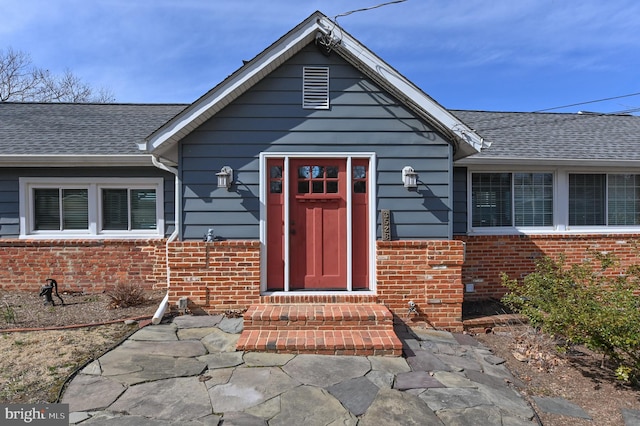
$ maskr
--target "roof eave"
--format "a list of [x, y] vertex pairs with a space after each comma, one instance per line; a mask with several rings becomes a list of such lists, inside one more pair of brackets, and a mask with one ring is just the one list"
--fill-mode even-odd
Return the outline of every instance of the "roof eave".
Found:
[[639, 168], [638, 160], [604, 159], [581, 159], [577, 158], [569, 159], [561, 159], [523, 157], [477, 157], [471, 156], [454, 162], [454, 166], [499, 166], [506, 167], [519, 166], [552, 167], [573, 167], [577, 168], [582, 167], [627, 168]]
[[127, 167], [152, 166], [151, 155], [138, 154], [128, 155], [40, 155], [19, 154], [15, 155], [4, 155], [0, 156], [0, 167], [4, 168], [13, 167]]

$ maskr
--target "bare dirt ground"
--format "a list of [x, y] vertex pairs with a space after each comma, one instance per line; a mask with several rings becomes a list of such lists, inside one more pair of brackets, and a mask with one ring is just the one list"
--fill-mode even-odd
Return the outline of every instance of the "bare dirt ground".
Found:
[[0, 403], [13, 403], [55, 402], [66, 379], [81, 366], [98, 357], [117, 344], [126, 336], [137, 329], [137, 325], [125, 325], [123, 321], [112, 324], [60, 330], [28, 331], [6, 331], [12, 329], [24, 329], [58, 327], [82, 324], [101, 324], [105, 322], [145, 316], [151, 317], [157, 308], [163, 296], [161, 291], [145, 292], [143, 305], [133, 307], [111, 309], [110, 305], [112, 301], [106, 294], [61, 294], [66, 305], [59, 305], [59, 300], [54, 298], [57, 306], [45, 306], [36, 293], [10, 292], [0, 290], [0, 394]]
[[[602, 369], [602, 356], [591, 351], [583, 346], [575, 346], [568, 348], [559, 340], [537, 332], [524, 323], [510, 326], [495, 326], [490, 334], [479, 334], [475, 336], [481, 343], [493, 350], [496, 355], [506, 360], [507, 367], [520, 382], [520, 391], [533, 406], [545, 426], [565, 426], [624, 425], [621, 409], [640, 410], [640, 388], [622, 382], [615, 377], [614, 370], [616, 366], [606, 362]], [[579, 406], [591, 416], [592, 420], [543, 413], [535, 403], [532, 396], [563, 398]], [[504, 313], [501, 308], [493, 314]]]

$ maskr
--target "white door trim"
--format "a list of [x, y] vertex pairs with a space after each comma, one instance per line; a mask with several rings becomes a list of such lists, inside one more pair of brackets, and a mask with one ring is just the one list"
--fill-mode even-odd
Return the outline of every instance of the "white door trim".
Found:
[[[259, 192], [260, 206], [260, 273], [261, 279], [260, 288], [261, 294], [269, 294], [290, 293], [289, 282], [290, 278], [289, 269], [290, 250], [288, 237], [284, 239], [284, 292], [267, 292], [267, 213], [266, 208], [267, 192], [269, 187], [268, 180], [267, 159], [284, 159], [284, 165], [283, 175], [285, 182], [283, 191], [284, 201], [284, 229], [285, 235], [289, 235], [290, 216], [288, 177], [289, 175], [289, 160], [301, 158], [340, 158], [347, 160], [347, 180], [348, 184], [347, 201], [347, 293], [352, 291], [352, 201], [351, 189], [352, 171], [352, 159], [369, 159], [368, 178], [368, 204], [369, 228], [368, 233], [369, 291], [358, 291], [357, 294], [375, 294], [376, 289], [375, 270], [376, 212], [377, 205], [375, 195], [376, 187], [376, 154], [371, 152], [338, 152], [316, 153], [295, 152], [289, 153], [271, 153], [262, 152], [259, 159], [260, 171], [260, 188]], [[304, 292], [305, 295], [345, 294], [345, 292], [318, 291], [316, 292]]]

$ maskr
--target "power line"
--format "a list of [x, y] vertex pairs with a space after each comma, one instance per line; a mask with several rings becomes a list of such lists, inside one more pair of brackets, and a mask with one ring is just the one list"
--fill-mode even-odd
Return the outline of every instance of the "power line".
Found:
[[550, 108], [534, 111], [532, 112], [544, 112], [561, 109], [578, 106], [596, 103], [613, 100], [636, 96], [640, 95], [640, 92], [636, 93], [618, 96], [583, 102]]
[[336, 22], [338, 18], [350, 15], [354, 13], [366, 11], [376, 9], [388, 5], [401, 3], [406, 1], [408, 0], [394, 0], [396, 1], [391, 1], [374, 6], [354, 10], [342, 13], [343, 14], [336, 15], [333, 19], [334, 22]]

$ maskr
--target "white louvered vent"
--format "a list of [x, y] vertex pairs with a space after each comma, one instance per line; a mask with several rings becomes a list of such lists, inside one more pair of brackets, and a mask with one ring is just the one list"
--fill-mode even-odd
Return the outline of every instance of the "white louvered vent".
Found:
[[329, 67], [303, 67], [303, 108], [308, 109], [329, 109]]

